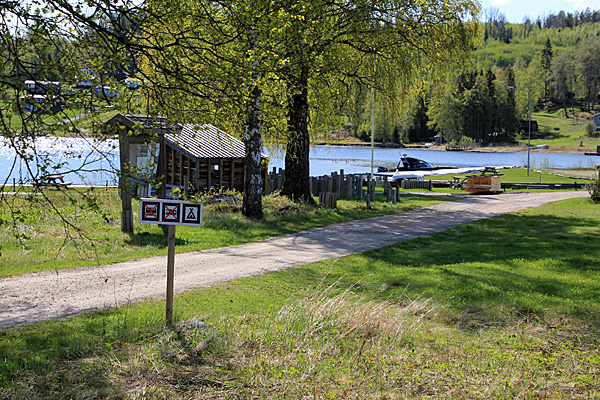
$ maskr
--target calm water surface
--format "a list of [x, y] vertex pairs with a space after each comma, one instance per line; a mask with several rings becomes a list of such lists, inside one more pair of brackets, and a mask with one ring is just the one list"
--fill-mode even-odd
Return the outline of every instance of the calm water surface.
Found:
[[[403, 154], [428, 161], [434, 166], [474, 167], [481, 166], [527, 166], [527, 152], [461, 152], [418, 149], [396, 149], [374, 148], [374, 162], [375, 170], [378, 166], [395, 167], [402, 153]], [[326, 175], [344, 168], [344, 173], [365, 173], [370, 172], [371, 158], [371, 149], [362, 147], [334, 146], [316, 146], [311, 150], [310, 159], [310, 176]], [[560, 169], [579, 168], [591, 168], [595, 165], [600, 163], [600, 157], [588, 156], [570, 153], [545, 153], [531, 152], [531, 168], [556, 168]], [[276, 155], [271, 157], [271, 167], [284, 168], [284, 162], [282, 157]]]
[[[65, 173], [65, 179], [74, 183], [103, 184], [107, 182], [113, 184], [117, 182], [116, 170], [119, 158], [117, 142], [113, 140], [101, 142], [91, 140], [68, 138], [50, 138], [42, 137], [35, 140], [36, 153], [44, 157], [50, 157], [56, 167], [47, 171]], [[396, 165], [401, 154], [426, 160], [435, 166], [469, 167], [474, 166], [527, 166], [527, 152], [510, 153], [500, 152], [452, 152], [417, 149], [387, 149], [375, 148], [374, 153], [374, 165], [392, 168]], [[326, 175], [342, 169], [347, 173], [370, 173], [371, 148], [365, 147], [327, 146], [313, 146], [310, 155], [310, 176]], [[531, 168], [591, 168], [600, 162], [600, 157], [568, 153], [545, 153], [531, 152]], [[31, 182], [31, 174], [38, 173], [35, 160], [27, 165], [15, 156], [15, 152], [4, 139], [0, 144], [0, 178], [2, 182], [12, 182], [13, 178], [18, 182]], [[284, 168], [283, 154], [272, 154], [270, 158], [270, 168]]]

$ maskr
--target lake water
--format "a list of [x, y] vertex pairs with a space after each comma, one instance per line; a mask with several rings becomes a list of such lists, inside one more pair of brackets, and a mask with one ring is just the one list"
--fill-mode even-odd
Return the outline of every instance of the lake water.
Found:
[[38, 166], [43, 165], [42, 160], [48, 159], [53, 162], [47, 169], [47, 173], [64, 173], [65, 181], [77, 184], [86, 184], [103, 185], [108, 183], [112, 185], [117, 183], [118, 179], [115, 172], [119, 167], [119, 161], [118, 140], [98, 141], [90, 139], [72, 138], [38, 137], [34, 142], [28, 143], [30, 149], [25, 152], [25, 156], [31, 159], [27, 162], [23, 161], [22, 157], [16, 157], [15, 149], [9, 144], [7, 139], [0, 140], [0, 184], [16, 182], [31, 183], [32, 177], [40, 174]]
[[[434, 166], [439, 167], [445, 166], [462, 167], [495, 166], [527, 166], [527, 152], [469, 152], [443, 151], [420, 149], [400, 149], [374, 148], [374, 167], [383, 166], [392, 168], [396, 166], [402, 154], [425, 160]], [[317, 176], [326, 175], [344, 168], [344, 173], [370, 173], [371, 157], [371, 149], [367, 147], [327, 146], [316, 146], [311, 149], [310, 160], [310, 176]], [[600, 157], [569, 153], [545, 153], [531, 152], [531, 168], [555, 168], [559, 169], [580, 168], [591, 168], [600, 163]], [[284, 157], [272, 156], [271, 161], [271, 167], [284, 168]]]
[[[114, 140], [100, 142], [85, 139], [40, 137], [35, 140], [36, 153], [42, 157], [49, 157], [57, 168], [48, 171], [65, 173], [65, 180], [78, 184], [115, 184], [117, 180], [116, 170], [119, 164], [118, 149], [118, 142]], [[527, 152], [453, 152], [418, 149], [395, 149], [375, 148], [374, 153], [374, 166], [395, 167], [401, 154], [426, 160], [435, 166], [473, 167], [478, 166], [527, 166]], [[310, 176], [319, 176], [343, 169], [347, 173], [370, 173], [371, 148], [367, 147], [325, 146], [313, 146], [310, 155]], [[35, 161], [28, 164], [16, 158], [14, 150], [4, 138], [0, 143], [0, 182], [12, 183], [13, 178], [18, 182], [31, 182], [31, 174], [38, 173]], [[591, 168], [600, 163], [600, 157], [568, 153], [547, 153], [531, 152], [531, 168], [556, 168], [560, 169], [579, 168]], [[284, 157], [280, 154], [273, 154], [270, 158], [270, 168], [284, 168]]]

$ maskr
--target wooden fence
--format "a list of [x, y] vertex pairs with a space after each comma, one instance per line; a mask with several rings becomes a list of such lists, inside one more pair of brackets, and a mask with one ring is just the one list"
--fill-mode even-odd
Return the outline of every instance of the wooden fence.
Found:
[[[395, 204], [399, 199], [399, 187], [392, 187], [387, 177], [377, 177], [369, 184], [369, 174], [345, 174], [343, 170], [331, 174], [317, 177], [311, 177], [309, 182], [311, 194], [319, 198], [320, 204], [328, 208], [335, 208], [338, 200], [352, 200], [367, 201], [367, 205], [375, 201], [375, 187], [384, 188], [383, 193], [387, 201]], [[268, 174], [265, 188], [265, 194], [269, 194], [281, 189], [285, 174], [284, 170], [275, 168]], [[431, 181], [402, 180], [402, 188], [419, 188], [431, 190]]]

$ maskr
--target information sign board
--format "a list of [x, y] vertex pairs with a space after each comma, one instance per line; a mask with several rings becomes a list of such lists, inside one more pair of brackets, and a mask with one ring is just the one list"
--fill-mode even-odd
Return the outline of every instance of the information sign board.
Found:
[[202, 227], [202, 203], [197, 204], [189, 202], [175, 200], [153, 199], [145, 198], [141, 199], [140, 222], [145, 223], [152, 223], [164, 225], [177, 225]]

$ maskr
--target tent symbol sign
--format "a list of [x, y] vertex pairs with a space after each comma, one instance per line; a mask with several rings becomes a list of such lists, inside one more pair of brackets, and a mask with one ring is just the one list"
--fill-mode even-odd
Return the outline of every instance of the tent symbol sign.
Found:
[[201, 225], [202, 221], [201, 220], [201, 209], [200, 205], [194, 204], [183, 204], [183, 210], [182, 219], [183, 223], [188, 224]]
[[141, 199], [140, 222], [145, 223], [153, 223], [165, 225], [173, 225], [202, 226], [202, 204], [174, 200], [152, 199]]

